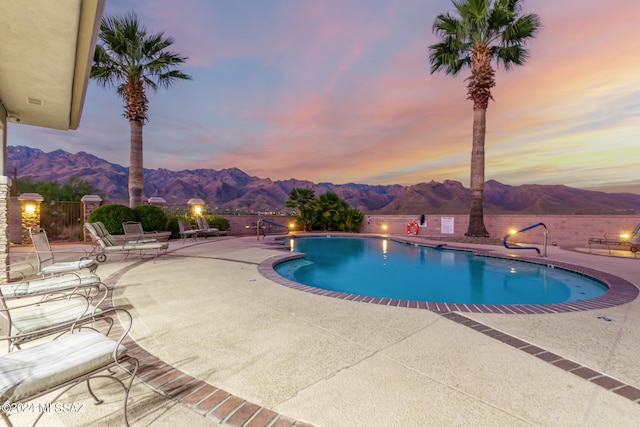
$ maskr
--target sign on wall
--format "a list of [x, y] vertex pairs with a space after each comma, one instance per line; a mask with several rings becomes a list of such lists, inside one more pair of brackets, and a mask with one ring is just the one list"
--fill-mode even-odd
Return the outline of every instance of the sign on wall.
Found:
[[455, 218], [453, 217], [441, 217], [441, 233], [444, 234], [454, 234], [454, 222]]

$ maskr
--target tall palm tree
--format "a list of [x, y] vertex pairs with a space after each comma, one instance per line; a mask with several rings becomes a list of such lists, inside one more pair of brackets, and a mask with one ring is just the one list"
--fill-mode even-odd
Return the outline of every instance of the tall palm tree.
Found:
[[431, 73], [442, 70], [447, 74], [456, 75], [463, 68], [471, 67], [471, 75], [468, 79], [468, 99], [472, 100], [474, 112], [470, 177], [471, 199], [469, 226], [466, 235], [474, 237], [488, 237], [483, 217], [483, 194], [484, 190], [486, 113], [489, 100], [492, 100], [491, 90], [495, 85], [495, 71], [492, 65], [494, 59], [498, 65], [503, 64], [505, 70], [510, 70], [513, 65], [523, 65], [528, 56], [525, 46], [528, 39], [532, 38], [540, 26], [540, 18], [534, 14], [522, 14], [522, 0], [451, 0], [459, 16], [448, 13], [438, 15], [433, 25], [433, 32], [441, 38], [441, 42], [430, 46]]
[[148, 100], [146, 94], [147, 90], [155, 91], [160, 87], [168, 88], [177, 80], [192, 79], [177, 68], [188, 59], [166, 49], [174, 43], [173, 37], [165, 37], [163, 33], [147, 34], [146, 28], [140, 24], [135, 13], [128, 13], [121, 17], [103, 17], [94, 56], [94, 62], [89, 76], [103, 87], [115, 87], [119, 96], [123, 98], [125, 105], [124, 117], [130, 121], [130, 146], [129, 192], [130, 208], [142, 204], [144, 196], [143, 147], [142, 129], [144, 124], [148, 119]]

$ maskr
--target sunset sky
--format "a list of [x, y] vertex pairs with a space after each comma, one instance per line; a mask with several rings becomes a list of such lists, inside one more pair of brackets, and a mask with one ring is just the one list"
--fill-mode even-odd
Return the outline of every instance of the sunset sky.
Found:
[[[438, 41], [431, 29], [437, 15], [454, 9], [451, 0], [107, 0], [106, 15], [119, 15], [133, 10], [150, 33], [162, 32], [176, 39], [172, 50], [190, 58], [182, 69], [194, 78], [150, 95], [149, 121], [144, 128], [144, 166], [150, 169], [239, 168], [251, 175], [276, 180], [294, 178], [318, 182], [380, 184], [412, 184], [453, 179], [468, 187], [473, 110], [466, 96], [466, 70], [456, 77], [430, 73], [428, 46]], [[530, 57], [525, 65], [506, 72], [498, 68], [492, 102], [487, 110], [486, 177], [507, 184], [564, 184], [572, 187], [640, 193], [640, 25], [640, 3], [636, 0], [532, 0], [524, 3], [525, 12], [539, 14], [543, 28], [528, 45]], [[90, 85], [79, 130], [64, 132], [10, 124], [9, 145], [24, 145], [49, 152], [58, 149], [73, 152], [84, 151], [124, 166], [129, 166], [129, 123], [122, 117], [123, 103], [113, 90]]]

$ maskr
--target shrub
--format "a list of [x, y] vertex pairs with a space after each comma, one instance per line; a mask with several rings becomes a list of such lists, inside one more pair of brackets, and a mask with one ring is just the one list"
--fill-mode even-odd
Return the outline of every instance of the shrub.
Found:
[[210, 227], [217, 228], [222, 231], [227, 231], [231, 228], [230, 227], [229, 221], [225, 218], [220, 216], [211, 216], [207, 215], [206, 218], [208, 223]]
[[165, 211], [158, 206], [146, 204], [148, 205], [140, 205], [133, 208], [137, 219], [142, 225], [144, 231], [163, 231], [167, 229], [169, 218]]
[[123, 205], [115, 204], [107, 204], [99, 207], [90, 214], [87, 219], [88, 222], [102, 222], [110, 234], [122, 234], [123, 232], [122, 223], [129, 221], [136, 221], [136, 215], [133, 209]]

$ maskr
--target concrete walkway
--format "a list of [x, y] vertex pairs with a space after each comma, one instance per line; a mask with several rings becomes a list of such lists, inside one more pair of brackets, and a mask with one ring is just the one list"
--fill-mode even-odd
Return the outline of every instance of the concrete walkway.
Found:
[[[258, 264], [281, 253], [267, 241], [233, 237], [204, 240], [192, 245], [172, 242], [169, 255], [155, 263], [136, 260], [109, 260], [97, 270], [107, 283], [115, 285], [112, 303], [127, 307], [135, 317], [130, 335], [142, 349], [186, 376], [207, 383], [215, 393], [197, 399], [197, 387], [172, 400], [163, 394], [179, 376], [141, 376], [152, 388], [139, 379], [131, 394], [129, 415], [132, 425], [172, 426], [253, 425], [270, 415], [266, 425], [366, 426], [481, 425], [637, 425], [640, 414], [640, 397], [632, 394], [640, 388], [640, 301], [606, 309], [558, 314], [514, 315], [469, 313], [447, 317], [431, 311], [363, 303], [309, 294], [279, 285], [258, 273]], [[46, 425], [114, 425], [120, 420], [118, 387], [104, 385], [104, 405], [92, 406], [81, 386], [68, 394], [64, 401], [87, 402], [83, 413], [46, 414]], [[600, 269], [640, 285], [640, 258], [587, 254], [550, 247], [549, 259]], [[580, 375], [542, 355], [554, 354], [595, 375]], [[536, 356], [502, 339], [493, 338], [498, 334], [519, 340], [529, 347], [545, 350]], [[202, 405], [207, 396], [210, 401], [220, 389], [224, 398], [213, 406]], [[12, 418], [18, 426], [31, 415], [19, 414]], [[228, 413], [219, 411], [231, 402], [236, 406]], [[500, 247], [483, 247], [503, 254], [509, 251]]]

